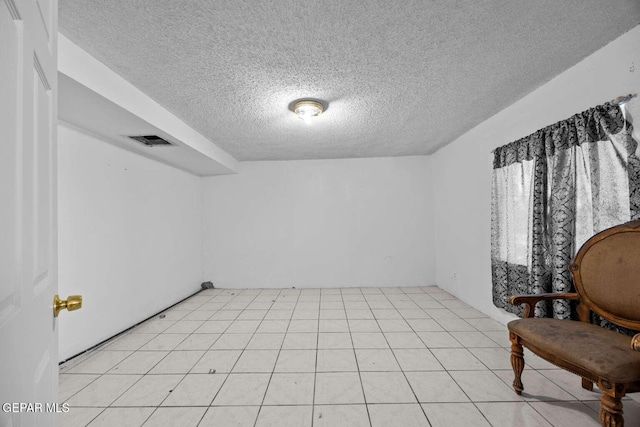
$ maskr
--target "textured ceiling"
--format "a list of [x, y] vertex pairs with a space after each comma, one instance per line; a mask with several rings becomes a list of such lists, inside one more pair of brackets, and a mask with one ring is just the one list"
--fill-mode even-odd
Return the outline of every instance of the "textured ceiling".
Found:
[[[140, 0], [60, 0], [60, 30], [63, 34], [239, 160], [269, 160], [389, 156], [430, 154], [640, 23], [640, 2], [636, 0], [401, 0], [246, 1]], [[306, 124], [287, 109], [290, 102], [305, 96], [329, 101], [329, 108], [315, 123]]]

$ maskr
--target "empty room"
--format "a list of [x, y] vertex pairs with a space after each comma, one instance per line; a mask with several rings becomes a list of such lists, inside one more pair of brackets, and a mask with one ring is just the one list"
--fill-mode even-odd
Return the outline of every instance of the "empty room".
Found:
[[275, 427], [640, 426], [640, 98], [640, 4], [637, 0], [429, 1], [185, 1], [3, 0], [0, 4], [0, 165], [0, 300], [0, 427], [36, 426], [87, 427]]

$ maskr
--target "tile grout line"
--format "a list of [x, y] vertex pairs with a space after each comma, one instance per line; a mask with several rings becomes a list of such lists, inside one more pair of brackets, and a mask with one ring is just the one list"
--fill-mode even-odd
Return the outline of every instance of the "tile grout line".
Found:
[[[152, 367], [144, 374], [132, 374], [135, 375], [140, 375], [140, 378], [137, 380], [130, 386], [120, 394], [108, 405], [105, 408], [100, 414], [101, 414], [107, 410], [108, 408], [112, 407], [113, 402], [114, 403], [130, 390], [144, 378], [148, 373], [151, 370], [158, 364], [167, 357], [170, 352], [170, 351]], [[148, 416], [143, 423], [144, 424], [156, 411], [159, 406], [159, 405], [155, 407], [155, 408]], [[124, 359], [115, 366], [117, 366], [129, 357], [138, 351], [141, 351], [139, 350], [134, 350], [133, 353], [126, 358]], [[94, 421], [97, 417], [97, 416], [91, 420], [87, 425], [88, 425]], [[162, 335], [165, 332], [163, 331], [162, 331], [158, 333], [158, 336]], [[99, 376], [101, 377], [108, 374], [108, 371]], [[168, 326], [165, 330], [169, 328], [171, 326]], [[116, 374], [110, 374], [113, 375], [118, 375]], [[129, 374], [123, 374], [126, 375], [131, 375]], [[162, 400], [164, 401], [166, 398]], [[143, 346], [146, 345], [145, 343]], [[212, 296], [211, 300], [213, 298]], [[180, 343], [176, 344], [179, 345], [179, 344]]]
[[[432, 425], [426, 412], [416, 393], [407, 377], [406, 373], [402, 366], [397, 359], [397, 356], [394, 350], [388, 342], [388, 339], [387, 342], [391, 349], [391, 351], [407, 383], [414, 394], [418, 405], [427, 420], [427, 421], [430, 426]], [[422, 339], [416, 332], [411, 324], [404, 319], [404, 315], [401, 314], [406, 323], [408, 324], [412, 331], [425, 346], [426, 349], [443, 368], [444, 370], [444, 367], [431, 351], [427, 345]], [[403, 291], [406, 296], [409, 297], [412, 302], [416, 303], [410, 296]], [[425, 314], [432, 318], [425, 310], [420, 307]], [[387, 339], [386, 336], [385, 334], [385, 339]]]
[[[292, 318], [300, 296], [300, 291], [298, 291], [298, 295], [296, 299], [296, 302], [292, 310], [291, 315], [288, 321], [287, 328], [284, 333], [283, 340], [281, 344], [273, 366], [271, 372], [265, 391], [254, 422], [254, 427], [256, 426], [262, 410], [266, 396], [269, 390], [270, 384], [276, 369], [277, 364], [286, 338], [287, 333], [291, 323]], [[271, 308], [273, 306], [282, 293], [283, 289], [274, 299]], [[266, 317], [269, 311], [267, 311]], [[257, 328], [256, 331], [257, 334]]]
[[[255, 336], [256, 332], [264, 320], [266, 316], [271, 308], [275, 304], [275, 300], [276, 300], [281, 291], [276, 295], [276, 297], [272, 299], [271, 303], [265, 314], [261, 320], [258, 326], [245, 345], [238, 356], [238, 357], [230, 368], [225, 379], [211, 401], [208, 407], [211, 407], [226, 383], [230, 376], [233, 372], [233, 370], [244, 353], [252, 338]], [[251, 302], [247, 306], [256, 300], [262, 293], [266, 289], [261, 289], [261, 291], [255, 295]], [[231, 326], [232, 322], [225, 331]], [[236, 319], [241, 314], [239, 313]], [[199, 423], [199, 425], [202, 421], [202, 418]], [[205, 413], [206, 416], [208, 409]], [[256, 421], [257, 419], [257, 414], [256, 415]], [[247, 308], [246, 308], [241, 311], [243, 311]]]
[[[184, 380], [187, 376], [191, 370], [202, 358], [206, 354], [207, 350], [205, 350], [203, 354], [183, 376], [181, 380], [173, 387], [170, 393], [174, 391]], [[142, 425], [144, 425], [158, 410], [158, 409], [162, 407], [162, 403], [172, 395], [168, 394], [159, 404], [155, 406], [155, 408], [143, 423]], [[222, 291], [216, 294], [209, 299], [208, 301], [204, 302], [197, 307], [192, 310], [190, 310], [191, 312], [192, 313], [198, 310], [204, 304], [209, 302], [217, 297], [217, 296], [222, 295], [226, 292]], [[234, 298], [232, 298], [220, 307], [211, 317], [217, 313], [221, 311], [223, 311], [224, 307], [234, 300], [237, 296], [234, 296]], [[191, 333], [176, 345], [176, 347], [178, 346], [192, 335], [195, 334], [195, 331]], [[199, 423], [198, 421], [198, 425], [201, 422], [205, 415], [207, 411], [205, 410], [201, 417]], [[150, 368], [144, 376], [149, 375], [154, 375], [148, 373], [154, 368]], [[224, 330], [216, 340], [214, 340], [214, 344], [220, 337], [224, 332]], [[233, 323], [233, 319], [232, 322], [225, 328], [225, 332], [232, 323]], [[165, 358], [167, 357], [169, 353], [170, 353], [175, 350], [170, 350]], [[208, 320], [206, 320], [202, 322], [204, 323]], [[164, 333], [165, 332], [161, 332], [160, 334]], [[153, 366], [157, 366], [157, 364]], [[225, 380], [226, 382], [226, 377]], [[224, 380], [223, 383], [224, 385]]]
[[[442, 365], [445, 371], [456, 385], [462, 391], [469, 401], [475, 407], [478, 412], [486, 421], [490, 426], [494, 426], [493, 425], [484, 413], [480, 409], [476, 404], [469, 396], [465, 390], [461, 387], [455, 379], [450, 373], [448, 369]], [[459, 342], [463, 346], [461, 347], [465, 349], [470, 353], [471, 353], [473, 357], [477, 359], [478, 358], [469, 351], [464, 343], [457, 339], [447, 329], [434, 318], [435, 321], [448, 333], [452, 336], [455, 341]], [[483, 362], [478, 359], [478, 361], [484, 365], [490, 372], [491, 370]], [[438, 359], [439, 363], [442, 363], [439, 361]]]
[[316, 338], [316, 343], [315, 347], [316, 355], [315, 359], [314, 376], [314, 381], [312, 401], [312, 412], [311, 427], [315, 426], [314, 425], [315, 419], [315, 412], [316, 404], [315, 400], [316, 394], [317, 376], [317, 372], [319, 349], [319, 338], [320, 318], [322, 299], [322, 290], [318, 288], [318, 313], [317, 317]]
[[[346, 309], [344, 305], [344, 297], [341, 290], [341, 297], [348, 331], [351, 342], [352, 349], [355, 361], [362, 392], [363, 396], [364, 404], [366, 410], [369, 423], [369, 426], [372, 426], [372, 422], [366, 395], [363, 382], [358, 359], [352, 334]], [[361, 294], [366, 303], [366, 299], [362, 293]]]
[[[101, 411], [86, 424], [84, 425], [86, 426], [90, 424], [109, 408], [113, 406], [111, 404], [118, 400], [125, 393], [129, 390], [143, 378], [146, 374], [142, 374], [140, 378], [129, 387], [116, 397], [110, 404], [103, 408], [103, 410]], [[98, 377], [71, 395], [67, 400], [72, 398], [72, 397], [76, 395], [93, 383], [104, 376], [108, 374], [108, 372], [119, 365], [140, 349], [136, 350], [133, 350], [131, 354], [121, 361], [119, 362], [114, 366], [106, 372], [102, 373], [103, 374], [98, 374]], [[78, 366], [83, 363], [90, 359], [91, 358], [86, 358], [88, 359], [83, 360], [72, 367]], [[104, 347], [106, 351], [106, 349], [111, 343], [109, 342], [110, 343], [105, 343]], [[151, 415], [154, 411], [148, 416], [143, 423], [146, 422]], [[113, 342], [117, 342], [117, 338], [121, 338], [121, 336], [118, 336]], [[160, 335], [163, 332], [159, 332], [156, 336]], [[152, 319], [146, 319], [145, 323], [150, 320]], [[131, 335], [129, 334], [131, 333], [122, 335], [123, 336]], [[139, 346], [141, 347], [145, 345], [146, 343]], [[133, 375], [131, 374], [124, 374], [127, 375]], [[154, 368], [157, 364], [157, 362], [154, 366]], [[170, 327], [169, 325], [167, 328]], [[160, 359], [163, 360], [164, 358]], [[160, 362], [159, 360], [158, 363]]]
[[[206, 349], [201, 357], [192, 367], [189, 372], [193, 369], [206, 354], [233, 324], [244, 310], [246, 310], [246, 306], [245, 309], [241, 310], [225, 329], [211, 345], [207, 351]], [[214, 395], [209, 403], [208, 408], [210, 408], [213, 402], [216, 398], [222, 389], [224, 385], [230, 376], [233, 369], [242, 355], [243, 353], [242, 351], [238, 358], [225, 377], [216, 393]], [[215, 312], [223, 311], [224, 307], [230, 303], [239, 296], [245, 290], [243, 289], [240, 293], [229, 301], [218, 310]], [[206, 409], [203, 413], [198, 422], [196, 426], [200, 425], [204, 419], [209, 409]], [[260, 293], [257, 293], [251, 301], [247, 305], [247, 306], [256, 300]], [[250, 341], [251, 337], [247, 343], [247, 346]], [[215, 315], [214, 313], [209, 319]], [[179, 385], [178, 383], [174, 389]]]
[[[149, 372], [154, 368], [152, 367], [144, 374], [142, 374], [142, 377], [122, 394], [117, 397], [112, 403], [116, 401], [120, 398], [122, 397], [122, 395], [128, 391], [144, 377], [147, 375], [182, 375], [180, 374], [169, 374], [171, 373], [163, 374], [149, 374]], [[153, 407], [155, 408], [150, 414], [145, 421], [146, 422], [156, 412], [170, 395], [168, 395], [157, 405], [152, 405], [148, 407]], [[173, 387], [172, 391], [176, 389], [179, 385], [186, 377], [193, 368], [192, 366], [187, 373], [183, 374], [183, 378]], [[224, 311], [224, 307], [234, 300], [237, 296], [234, 296], [234, 298], [232, 298], [220, 307], [220, 309], [216, 310], [216, 313], [222, 311]], [[217, 296], [225, 294], [225, 292], [223, 291], [217, 293], [208, 300], [207, 302], [210, 302], [212, 300]], [[193, 335], [195, 332], [190, 333], [192, 334], [187, 334], [187, 337], [186, 337], [176, 345], [176, 347], [186, 340], [189, 336]], [[201, 306], [205, 304], [206, 302], [204, 302], [194, 309], [189, 311], [193, 312], [198, 310]], [[206, 353], [207, 349], [205, 351], [198, 361], [195, 362], [193, 366], [195, 366], [202, 358]], [[168, 355], [170, 353], [175, 350], [169, 350], [166, 356], [160, 360], [164, 360]], [[228, 329], [233, 322], [233, 319], [230, 324], [225, 328], [225, 332]], [[214, 343], [224, 334], [224, 330], [220, 335], [214, 342]], [[165, 331], [158, 333], [158, 335], [162, 335]], [[154, 367], [161, 362], [162, 361], [158, 361], [154, 366]], [[226, 377], [225, 380], [221, 386], [226, 382]], [[112, 408], [112, 405], [107, 406]], [[206, 410], [205, 412], [202, 417], [206, 414]], [[136, 350], [139, 351], [143, 351], [141, 350]], [[213, 347], [213, 342], [212, 345]], [[228, 378], [228, 373], [227, 376]]]
[[[393, 349], [387, 339], [386, 334], [381, 327], [376, 316], [374, 314], [374, 319], [379, 327], [386, 342], [401, 372], [415, 399], [415, 400], [426, 419], [430, 427], [431, 423], [419, 399], [418, 398], [416, 393], [408, 379], [402, 367], [397, 359], [397, 357], [393, 351]], [[411, 326], [404, 318], [403, 314], [400, 314], [407, 325], [412, 328], [412, 330], [415, 334], [415, 332]], [[370, 301], [366, 301], [368, 305]], [[389, 302], [393, 305], [390, 300]], [[387, 299], [388, 300], [388, 296]]]
[[[200, 362], [208, 350], [205, 350], [202, 355], [192, 366], [184, 375], [182, 379], [173, 387], [172, 391], [176, 389], [189, 374], [195, 365], [196, 365]], [[239, 316], [239, 312], [234, 319], [232, 319], [230, 323], [214, 342], [213, 342], [209, 348], [211, 348], [214, 344], [224, 333], [231, 326], [235, 320]], [[219, 309], [216, 312], [224, 311], [224, 307], [226, 306], [239, 296], [241, 292], [237, 295], [236, 295]], [[194, 331], [182, 340], [176, 347], [186, 340], [190, 336], [195, 334], [195, 331]], [[165, 400], [171, 396], [167, 395], [160, 403], [157, 407], [161, 407]], [[214, 296], [207, 301], [208, 303], [212, 300], [217, 296], [225, 292], [220, 292], [219, 294]], [[206, 303], [202, 303], [201, 305], [192, 311], [193, 312], [198, 310], [201, 306]], [[212, 317], [216, 314], [214, 313], [211, 317]], [[175, 347], [174, 350], [169, 351], [175, 351]], [[148, 375], [153, 375], [152, 373]], [[203, 325], [205, 321], [204, 320]], [[225, 380], [226, 382], [226, 377]]]
[[[443, 365], [442, 365], [445, 371], [449, 377], [458, 387], [466, 397], [473, 405], [476, 409], [487, 422], [490, 426], [494, 426], [493, 425], [483, 412], [480, 409], [476, 404], [469, 396], [465, 390], [461, 387], [455, 379], [450, 373], [448, 369]], [[434, 319], [445, 331], [450, 334], [450, 332], [445, 329], [439, 322], [437, 322], [437, 319]], [[480, 363], [482, 363], [486, 368], [490, 370], [487, 366], [478, 359]], [[459, 343], [464, 347], [461, 347], [466, 349], [466, 347], [463, 343]], [[428, 347], [427, 343], [422, 342], [429, 348]], [[436, 358], [440, 364], [441, 363], [439, 359]], [[459, 341], [455, 339], [456, 338], [452, 336], [455, 340], [459, 342]], [[474, 357], [476, 356], [472, 354], [473, 358]], [[424, 408], [420, 405], [422, 407], [424, 412]]]

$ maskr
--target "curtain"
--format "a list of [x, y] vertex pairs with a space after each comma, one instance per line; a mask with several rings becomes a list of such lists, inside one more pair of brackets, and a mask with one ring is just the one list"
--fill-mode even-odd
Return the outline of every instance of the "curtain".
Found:
[[[605, 104], [588, 110], [499, 148], [494, 151], [492, 194], [492, 240], [491, 261], [494, 305], [522, 316], [522, 308], [510, 305], [507, 298], [514, 294], [537, 294], [549, 292], [574, 292], [568, 266], [583, 243], [599, 231], [630, 220], [640, 218], [640, 159], [636, 156], [637, 142], [632, 139], [632, 128], [618, 105]], [[535, 311], [535, 317], [576, 318], [575, 307], [568, 301], [557, 300], [537, 304]]]

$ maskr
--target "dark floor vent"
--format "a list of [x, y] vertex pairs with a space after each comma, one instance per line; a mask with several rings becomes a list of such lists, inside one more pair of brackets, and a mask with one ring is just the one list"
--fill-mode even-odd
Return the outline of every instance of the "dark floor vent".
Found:
[[149, 147], [160, 146], [170, 146], [175, 145], [168, 141], [156, 135], [145, 135], [141, 136], [130, 136], [128, 137], [143, 144]]

